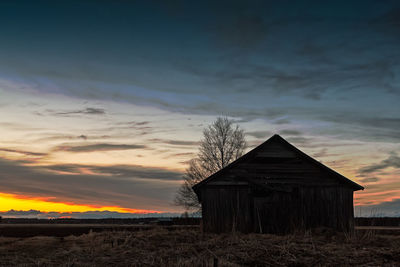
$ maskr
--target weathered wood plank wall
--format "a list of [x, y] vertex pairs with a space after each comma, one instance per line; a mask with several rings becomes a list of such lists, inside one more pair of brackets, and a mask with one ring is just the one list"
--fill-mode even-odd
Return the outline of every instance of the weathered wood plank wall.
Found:
[[353, 206], [353, 190], [343, 187], [300, 187], [294, 188], [291, 192], [275, 191], [266, 192], [264, 191], [257, 192], [246, 186], [227, 186], [223, 187], [215, 186], [209, 186], [204, 188], [203, 195], [203, 229], [208, 232], [229, 232], [233, 231], [248, 232], [273, 233], [283, 233], [292, 231], [296, 229], [305, 229], [313, 227], [325, 226], [340, 230], [347, 230], [352, 229], [354, 223]]
[[249, 232], [252, 227], [252, 210], [249, 189], [247, 186], [228, 186], [223, 188], [216, 186], [208, 186], [203, 192], [202, 212], [203, 220], [203, 230], [209, 232], [228, 232], [232, 231]]

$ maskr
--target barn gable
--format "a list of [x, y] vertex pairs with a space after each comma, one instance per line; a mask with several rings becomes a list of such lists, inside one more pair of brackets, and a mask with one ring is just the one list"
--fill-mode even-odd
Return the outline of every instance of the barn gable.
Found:
[[223, 169], [217, 172], [193, 187], [201, 202], [201, 195], [198, 190], [205, 185], [240, 185], [251, 184], [265, 188], [272, 187], [278, 190], [289, 190], [290, 185], [321, 186], [325, 186], [342, 185], [354, 191], [364, 189], [363, 187], [341, 175], [333, 170], [307, 155], [295, 147], [278, 135], [274, 135], [268, 140], [246, 154]]

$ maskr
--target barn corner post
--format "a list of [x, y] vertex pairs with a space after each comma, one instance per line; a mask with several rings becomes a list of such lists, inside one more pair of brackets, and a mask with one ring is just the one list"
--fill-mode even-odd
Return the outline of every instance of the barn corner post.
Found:
[[[351, 193], [349, 191], [349, 196], [348, 205], [349, 207], [348, 212], [349, 214], [347, 222], [344, 228], [344, 231], [347, 235], [352, 236], [355, 234], [355, 226], [354, 207], [354, 193], [352, 190]], [[351, 202], [351, 206], [350, 208], [350, 204]]]
[[352, 231], [354, 227], [353, 192], [364, 188], [332, 170], [299, 150], [278, 135], [275, 135], [265, 142], [224, 168], [210, 176], [193, 187], [202, 206], [202, 216], [203, 232], [232, 232], [285, 233], [317, 227], [328, 227], [342, 231]]

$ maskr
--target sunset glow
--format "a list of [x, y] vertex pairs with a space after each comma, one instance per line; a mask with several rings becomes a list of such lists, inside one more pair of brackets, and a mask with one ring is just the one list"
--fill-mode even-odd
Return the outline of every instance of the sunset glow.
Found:
[[147, 210], [127, 209], [129, 208], [116, 207], [108, 206], [110, 207], [94, 206], [82, 205], [70, 203], [66, 203], [54, 202], [47, 198], [34, 198], [18, 196], [18, 195], [0, 193], [0, 211], [19, 210], [36, 210], [44, 212], [54, 212], [54, 211], [66, 213], [71, 212], [103, 211], [112, 211], [124, 213], [136, 213], [140, 214], [153, 213], [157, 213], [157, 211]]

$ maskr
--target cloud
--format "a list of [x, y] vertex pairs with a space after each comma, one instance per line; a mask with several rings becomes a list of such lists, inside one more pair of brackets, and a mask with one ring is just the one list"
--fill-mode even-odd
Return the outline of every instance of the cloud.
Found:
[[129, 134], [125, 136], [132, 136], [132, 130], [134, 130], [136, 135], [141, 135], [139, 136], [147, 135], [154, 132], [154, 131], [157, 127], [149, 125], [152, 123], [149, 121], [129, 121], [127, 122], [110, 122], [109, 124], [110, 126], [102, 128], [98, 128], [97, 131], [106, 132], [108, 133], [117, 131], [120, 132], [124, 131], [127, 132], [129, 131]]
[[87, 168], [88, 166], [79, 165], [73, 164], [57, 164], [55, 165], [49, 165], [45, 167], [45, 169], [58, 172], [72, 174], [81, 174], [82, 170], [82, 168]]
[[148, 149], [148, 147], [144, 145], [128, 144], [116, 144], [102, 143], [98, 143], [100, 144], [80, 145], [61, 145], [56, 147], [54, 151], [63, 151], [79, 153], [84, 152], [89, 152], [106, 151], [123, 150], [144, 149]]
[[369, 178], [364, 178], [359, 180], [360, 182], [365, 183], [373, 183], [379, 181], [380, 179], [376, 177], [367, 177]]
[[267, 36], [268, 31], [268, 27], [265, 23], [262, 16], [258, 15], [250, 15], [240, 14], [244, 11], [238, 8], [235, 14], [241, 13], [237, 16], [233, 16], [232, 18], [224, 18], [218, 21], [214, 31], [215, 35], [215, 39], [217, 40], [218, 44], [226, 49], [226, 47], [231, 47], [243, 49], [249, 49], [255, 46], [264, 41]]
[[105, 109], [89, 107], [81, 110], [60, 111], [59, 111], [48, 109], [46, 111], [48, 114], [56, 116], [64, 116], [69, 117], [67, 116], [84, 115], [105, 115], [106, 113]]
[[108, 139], [111, 137], [108, 135], [89, 135], [83, 134], [76, 136], [78, 135], [70, 134], [53, 134], [55, 133], [48, 134], [44, 133], [40, 133], [40, 137], [34, 140], [38, 142], [49, 141], [57, 141], [62, 140], [60, 141], [73, 140], [85, 140], [85, 141], [89, 139], [93, 140], [96, 139]]
[[180, 183], [182, 173], [178, 171], [169, 170], [161, 168], [155, 168], [139, 166], [93, 166], [71, 165], [41, 166], [36, 167], [24, 165], [18, 162], [2, 159], [0, 159], [0, 192], [5, 192], [19, 195], [35, 197], [52, 197], [54, 201], [78, 203], [79, 204], [102, 206], [118, 206], [135, 209], [158, 210], [177, 210], [171, 205], [173, 197]]
[[0, 151], [2, 151], [6, 152], [22, 154], [28, 156], [44, 156], [48, 154], [46, 153], [32, 152], [28, 151], [12, 149], [4, 148], [0, 148]]
[[78, 136], [78, 138], [85, 140], [87, 140], [88, 136], [81, 134], [83, 135]]
[[77, 164], [59, 164], [57, 165], [50, 165], [45, 167], [46, 169], [74, 174], [81, 174], [83, 170], [89, 171], [95, 175], [103, 175], [115, 177], [122, 177], [127, 179], [131, 178], [150, 179], [157, 179], [167, 181], [179, 181], [183, 178], [180, 173], [160, 168], [147, 167], [135, 165], [124, 165], [102, 166], [79, 165]]
[[295, 130], [282, 130], [281, 129], [280, 134], [285, 135], [289, 135], [294, 136], [301, 135], [303, 134], [299, 131]]
[[185, 152], [183, 153], [176, 153], [171, 155], [171, 156], [178, 157], [184, 157], [191, 156], [193, 157], [197, 154], [195, 153], [189, 152]]
[[167, 181], [179, 181], [183, 179], [181, 173], [164, 169], [139, 166], [116, 165], [114, 166], [110, 166], [106, 167], [100, 166], [91, 167], [90, 170], [91, 170], [98, 174], [109, 174], [118, 177], [123, 177], [127, 178], [131, 177], [145, 179], [157, 179]]
[[329, 121], [344, 124], [354, 124], [360, 126], [372, 128], [386, 129], [390, 129], [398, 134], [400, 131], [400, 117], [396, 116], [395, 117], [375, 116], [368, 116], [355, 112], [351, 114], [344, 113], [340, 112], [333, 112], [328, 115], [325, 114], [320, 116], [319, 118], [325, 121]]
[[305, 146], [305, 147], [308, 146], [309, 143], [312, 143], [312, 139], [310, 138], [303, 137], [297, 136], [292, 137], [294, 136], [286, 138], [286, 140], [292, 143], [296, 143], [294, 144]]
[[171, 145], [182, 146], [197, 146], [199, 145], [199, 141], [195, 141], [177, 140], [163, 139], [153, 138], [155, 139], [151, 139], [148, 141], [153, 142], [162, 143]]
[[270, 131], [252, 131], [250, 132], [246, 132], [246, 136], [247, 135], [260, 139], [262, 139], [268, 137], [272, 135]]
[[278, 119], [272, 122], [274, 124], [279, 124], [277, 125], [284, 124], [289, 124], [290, 122], [290, 120], [286, 119]]
[[396, 168], [400, 168], [400, 157], [394, 152], [392, 152], [387, 159], [382, 160], [381, 162], [364, 167], [359, 169], [359, 174], [362, 175], [366, 175], [377, 172], [390, 167]]
[[132, 122], [121, 122], [113, 123], [112, 126], [115, 129], [129, 129], [140, 130], [144, 132], [142, 133], [147, 133], [148, 131], [153, 129], [153, 127], [149, 125], [151, 123], [148, 121], [138, 121], [140, 122], [134, 121], [130, 121]]
[[127, 122], [119, 122], [115, 124], [120, 125], [125, 125], [135, 127], [142, 126], [150, 124], [150, 122], [148, 121], [131, 121]]
[[400, 8], [394, 8], [396, 9], [392, 9], [384, 14], [378, 18], [371, 20], [371, 23], [375, 26], [376, 26], [382, 31], [387, 34], [391, 35], [392, 34], [399, 34], [400, 32]]
[[[332, 110], [322, 113], [309, 111], [299, 110], [298, 113], [309, 117], [310, 119], [324, 123], [329, 123], [328, 127], [315, 128], [321, 134], [335, 136], [336, 138], [346, 140], [370, 141], [377, 142], [387, 142], [396, 143], [400, 142], [400, 119], [397, 114], [392, 117], [388, 116], [367, 116], [368, 112], [361, 112], [361, 110], [357, 110], [345, 112], [337, 110]], [[390, 103], [382, 103], [382, 107], [389, 106], [390, 108]]]
[[328, 153], [328, 149], [326, 148], [322, 148], [320, 151], [313, 154], [312, 153], [312, 157], [317, 158], [317, 159], [320, 158], [325, 157], [329, 155]]
[[[350, 19], [340, 22], [350, 27], [339, 26], [330, 16], [337, 18], [337, 14], [330, 14], [329, 18], [324, 20], [316, 20], [314, 16], [304, 16], [312, 11], [299, 8], [299, 15], [279, 11], [277, 15], [269, 9], [237, 5], [232, 9], [241, 12], [234, 12], [229, 17], [222, 16], [217, 21], [222, 28], [206, 30], [224, 32], [226, 47], [245, 47], [242, 42], [250, 44], [251, 50], [243, 55], [230, 49], [214, 51], [200, 50], [195, 53], [189, 49], [181, 61], [168, 60], [171, 53], [161, 53], [144, 61], [152, 67], [136, 66], [133, 62], [138, 62], [135, 57], [127, 59], [124, 69], [114, 69], [98, 64], [86, 75], [70, 75], [68, 71], [64, 74], [62, 69], [56, 72], [76, 78], [60, 84], [61, 93], [86, 98], [91, 94], [93, 99], [103, 99], [147, 105], [154, 105], [170, 111], [195, 114], [226, 114], [246, 120], [261, 118], [276, 119], [276, 123], [289, 121], [279, 120], [283, 115], [293, 121], [305, 119], [321, 121], [325, 121], [322, 115], [332, 113], [328, 108], [340, 103], [340, 110], [346, 110], [340, 116], [345, 119], [350, 114], [356, 111], [368, 118], [374, 114], [365, 108], [372, 105], [356, 102], [364, 96], [375, 99], [378, 94], [384, 98], [387, 92], [399, 91], [395, 84], [397, 55], [389, 51], [396, 51], [397, 43], [385, 38], [377, 43], [380, 36], [362, 26], [354, 28]], [[362, 135], [368, 138], [399, 140], [394, 124], [385, 121], [380, 136], [362, 129], [343, 129], [350, 136]], [[106, 111], [83, 110], [55, 111], [63, 116], [79, 113], [98, 114]], [[155, 73], [158, 67], [168, 72], [164, 75], [168, 82], [153, 75], [142, 76], [142, 72]], [[349, 55], [359, 55], [351, 62], [344, 60]], [[296, 34], [298, 28], [310, 30], [301, 35]], [[360, 20], [366, 23], [372, 15], [368, 14]], [[356, 116], [350, 120], [357, 122], [363, 116]], [[349, 38], [353, 33], [362, 38]], [[362, 127], [368, 127], [369, 122], [364, 121]], [[217, 13], [225, 13], [225, 9], [219, 9]], [[286, 5], [280, 4], [273, 8], [279, 8]], [[337, 124], [352, 124], [343, 121]], [[298, 112], [301, 108], [309, 112]], [[199, 33], [200, 37], [204, 38], [204, 33]], [[359, 54], [368, 50], [368, 54]], [[47, 91], [39, 86], [39, 90]], [[326, 31], [327, 27], [333, 31]], [[230, 6], [228, 12], [232, 12]]]

